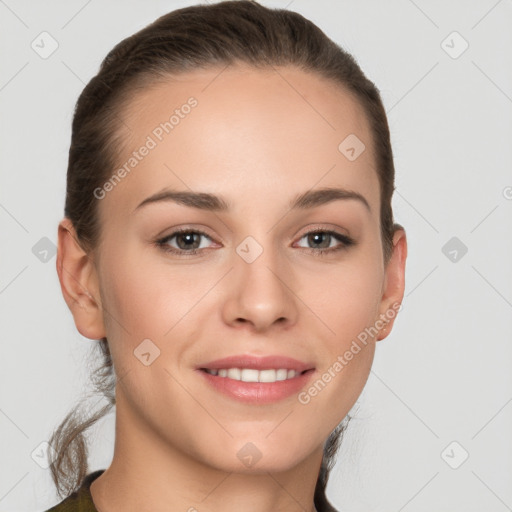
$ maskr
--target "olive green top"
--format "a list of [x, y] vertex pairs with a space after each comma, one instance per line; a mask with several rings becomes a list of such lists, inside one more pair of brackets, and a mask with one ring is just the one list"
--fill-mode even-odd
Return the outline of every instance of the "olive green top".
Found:
[[84, 479], [80, 488], [57, 505], [47, 510], [46, 512], [98, 512], [94, 504], [90, 491], [90, 486], [93, 481], [102, 474], [106, 470], [98, 470], [87, 475]]
[[[98, 470], [89, 474], [85, 477], [81, 486], [78, 490], [58, 504], [44, 512], [98, 512], [94, 504], [90, 491], [90, 486], [93, 481], [102, 474], [106, 470]], [[329, 502], [322, 498], [323, 499], [315, 499], [316, 510], [319, 512], [338, 512]]]

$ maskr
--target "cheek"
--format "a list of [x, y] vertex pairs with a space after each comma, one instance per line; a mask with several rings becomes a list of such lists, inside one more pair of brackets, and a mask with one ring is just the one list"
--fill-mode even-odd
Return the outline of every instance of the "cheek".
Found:
[[155, 255], [156, 248], [148, 248], [146, 252], [135, 248], [131, 251], [129, 248], [125, 250], [104, 250], [108, 256], [102, 262], [101, 282], [103, 303], [107, 319], [106, 326], [109, 339], [122, 339], [124, 344], [128, 338], [136, 345], [146, 338], [157, 340], [166, 340], [166, 334], [185, 318], [193, 317], [199, 299], [209, 291], [218, 279], [217, 273], [205, 268], [194, 268], [184, 265], [169, 265], [163, 256]]
[[[309, 302], [313, 311], [322, 319], [320, 323], [316, 316], [311, 315], [311, 322], [317, 323], [319, 327], [307, 331], [318, 333], [319, 339], [317, 345], [319, 365], [317, 378], [303, 392], [299, 397], [299, 402], [308, 408], [308, 414], [323, 416], [325, 421], [320, 428], [328, 430], [319, 433], [324, 434], [334, 427], [350, 410], [360, 395], [368, 379], [374, 356], [376, 331], [372, 330], [376, 317], [380, 300], [380, 283], [378, 274], [365, 265], [349, 265], [316, 281], [315, 286], [308, 289]], [[323, 293], [319, 293], [318, 286], [322, 286]]]
[[324, 339], [328, 340], [332, 349], [336, 348], [340, 349], [347, 340], [355, 337], [363, 330], [375, 321], [381, 298], [381, 290], [382, 276], [375, 264], [371, 265], [364, 262], [364, 255], [358, 261], [352, 260], [343, 263], [327, 272], [317, 273], [315, 277], [302, 286], [302, 291], [300, 295], [306, 305], [317, 314], [317, 318], [324, 324]]
[[[376, 329], [375, 322], [377, 318], [381, 296], [382, 275], [376, 260], [367, 261], [374, 256], [361, 254], [360, 258], [347, 260], [330, 272], [319, 274], [307, 286], [303, 286], [303, 300], [316, 315], [310, 315], [310, 322], [318, 323], [318, 328], [308, 331], [317, 333], [320, 338], [317, 345], [319, 351], [321, 365], [319, 377], [321, 381], [316, 388], [320, 390], [327, 388], [321, 400], [334, 401], [347, 412], [358, 397], [367, 380], [374, 357]], [[344, 396], [343, 400], [336, 399], [337, 395]], [[312, 390], [314, 396], [316, 391]]]

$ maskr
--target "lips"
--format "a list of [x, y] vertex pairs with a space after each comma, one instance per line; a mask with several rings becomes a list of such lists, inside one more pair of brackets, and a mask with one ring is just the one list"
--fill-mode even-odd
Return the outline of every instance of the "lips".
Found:
[[256, 356], [248, 354], [243, 354], [239, 355], [235, 355], [212, 361], [198, 365], [197, 369], [202, 370], [214, 370], [235, 368], [246, 369], [267, 370], [273, 369], [276, 370], [281, 369], [294, 370], [298, 373], [302, 373], [308, 370], [314, 369], [314, 365], [310, 363], [305, 362], [286, 356], [277, 355], [261, 356]]
[[[212, 389], [234, 401], [255, 405], [263, 405], [278, 402], [289, 398], [297, 394], [313, 379], [317, 372], [312, 365], [295, 359], [283, 356], [275, 356], [257, 357], [249, 355], [241, 355], [212, 361], [199, 366], [195, 371], [206, 384]], [[286, 371], [291, 375], [283, 380], [277, 379], [278, 373], [281, 378]], [[276, 374], [276, 380], [269, 378], [269, 374]], [[239, 380], [239, 372], [241, 377], [248, 376], [248, 382], [243, 378]], [[233, 371], [237, 375], [230, 375]], [[254, 374], [259, 376], [255, 379]]]

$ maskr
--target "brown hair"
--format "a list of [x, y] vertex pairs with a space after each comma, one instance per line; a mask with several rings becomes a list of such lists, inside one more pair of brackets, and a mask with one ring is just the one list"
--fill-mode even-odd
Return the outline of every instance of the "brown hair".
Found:
[[[195, 5], [170, 12], [116, 45], [104, 59], [97, 75], [92, 78], [78, 98], [73, 120], [67, 175], [67, 190], [64, 213], [72, 221], [80, 244], [88, 252], [97, 247], [100, 235], [97, 206], [94, 190], [111, 177], [126, 131], [118, 115], [129, 102], [134, 89], [166, 79], [170, 76], [195, 70], [244, 63], [260, 68], [289, 65], [328, 79], [350, 92], [364, 109], [372, 131], [376, 170], [380, 186], [380, 228], [385, 265], [392, 254], [393, 234], [400, 225], [394, 223], [391, 202], [394, 186], [394, 166], [387, 118], [378, 89], [364, 74], [353, 57], [330, 39], [314, 24], [297, 13], [283, 9], [270, 9], [250, 0], [230, 0], [208, 5]], [[94, 414], [80, 412], [81, 403], [74, 408], [53, 433], [50, 442], [55, 451], [51, 466], [52, 476], [60, 496], [67, 496], [79, 487], [88, 471], [86, 431], [115, 405], [115, 378], [107, 338], [102, 338], [97, 345], [104, 363], [92, 374], [96, 391], [107, 398], [108, 404]], [[340, 439], [350, 419], [348, 415], [331, 434], [324, 445], [324, 454], [315, 490], [315, 506], [320, 510], [335, 510], [326, 499], [325, 490], [330, 470], [334, 464]]]

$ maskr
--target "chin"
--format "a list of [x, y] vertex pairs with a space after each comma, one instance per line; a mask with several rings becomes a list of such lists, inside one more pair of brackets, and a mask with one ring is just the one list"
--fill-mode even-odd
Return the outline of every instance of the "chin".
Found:
[[214, 453], [209, 452], [205, 461], [208, 465], [226, 472], [258, 474], [262, 474], [270, 472], [285, 472], [296, 466], [304, 459], [311, 455], [306, 451], [302, 452], [305, 448], [303, 439], [299, 446], [295, 446], [291, 443], [279, 443], [278, 448], [273, 441], [264, 438], [259, 440], [255, 437], [253, 441], [246, 439], [237, 441], [233, 440], [229, 444], [230, 446], [219, 447]]

